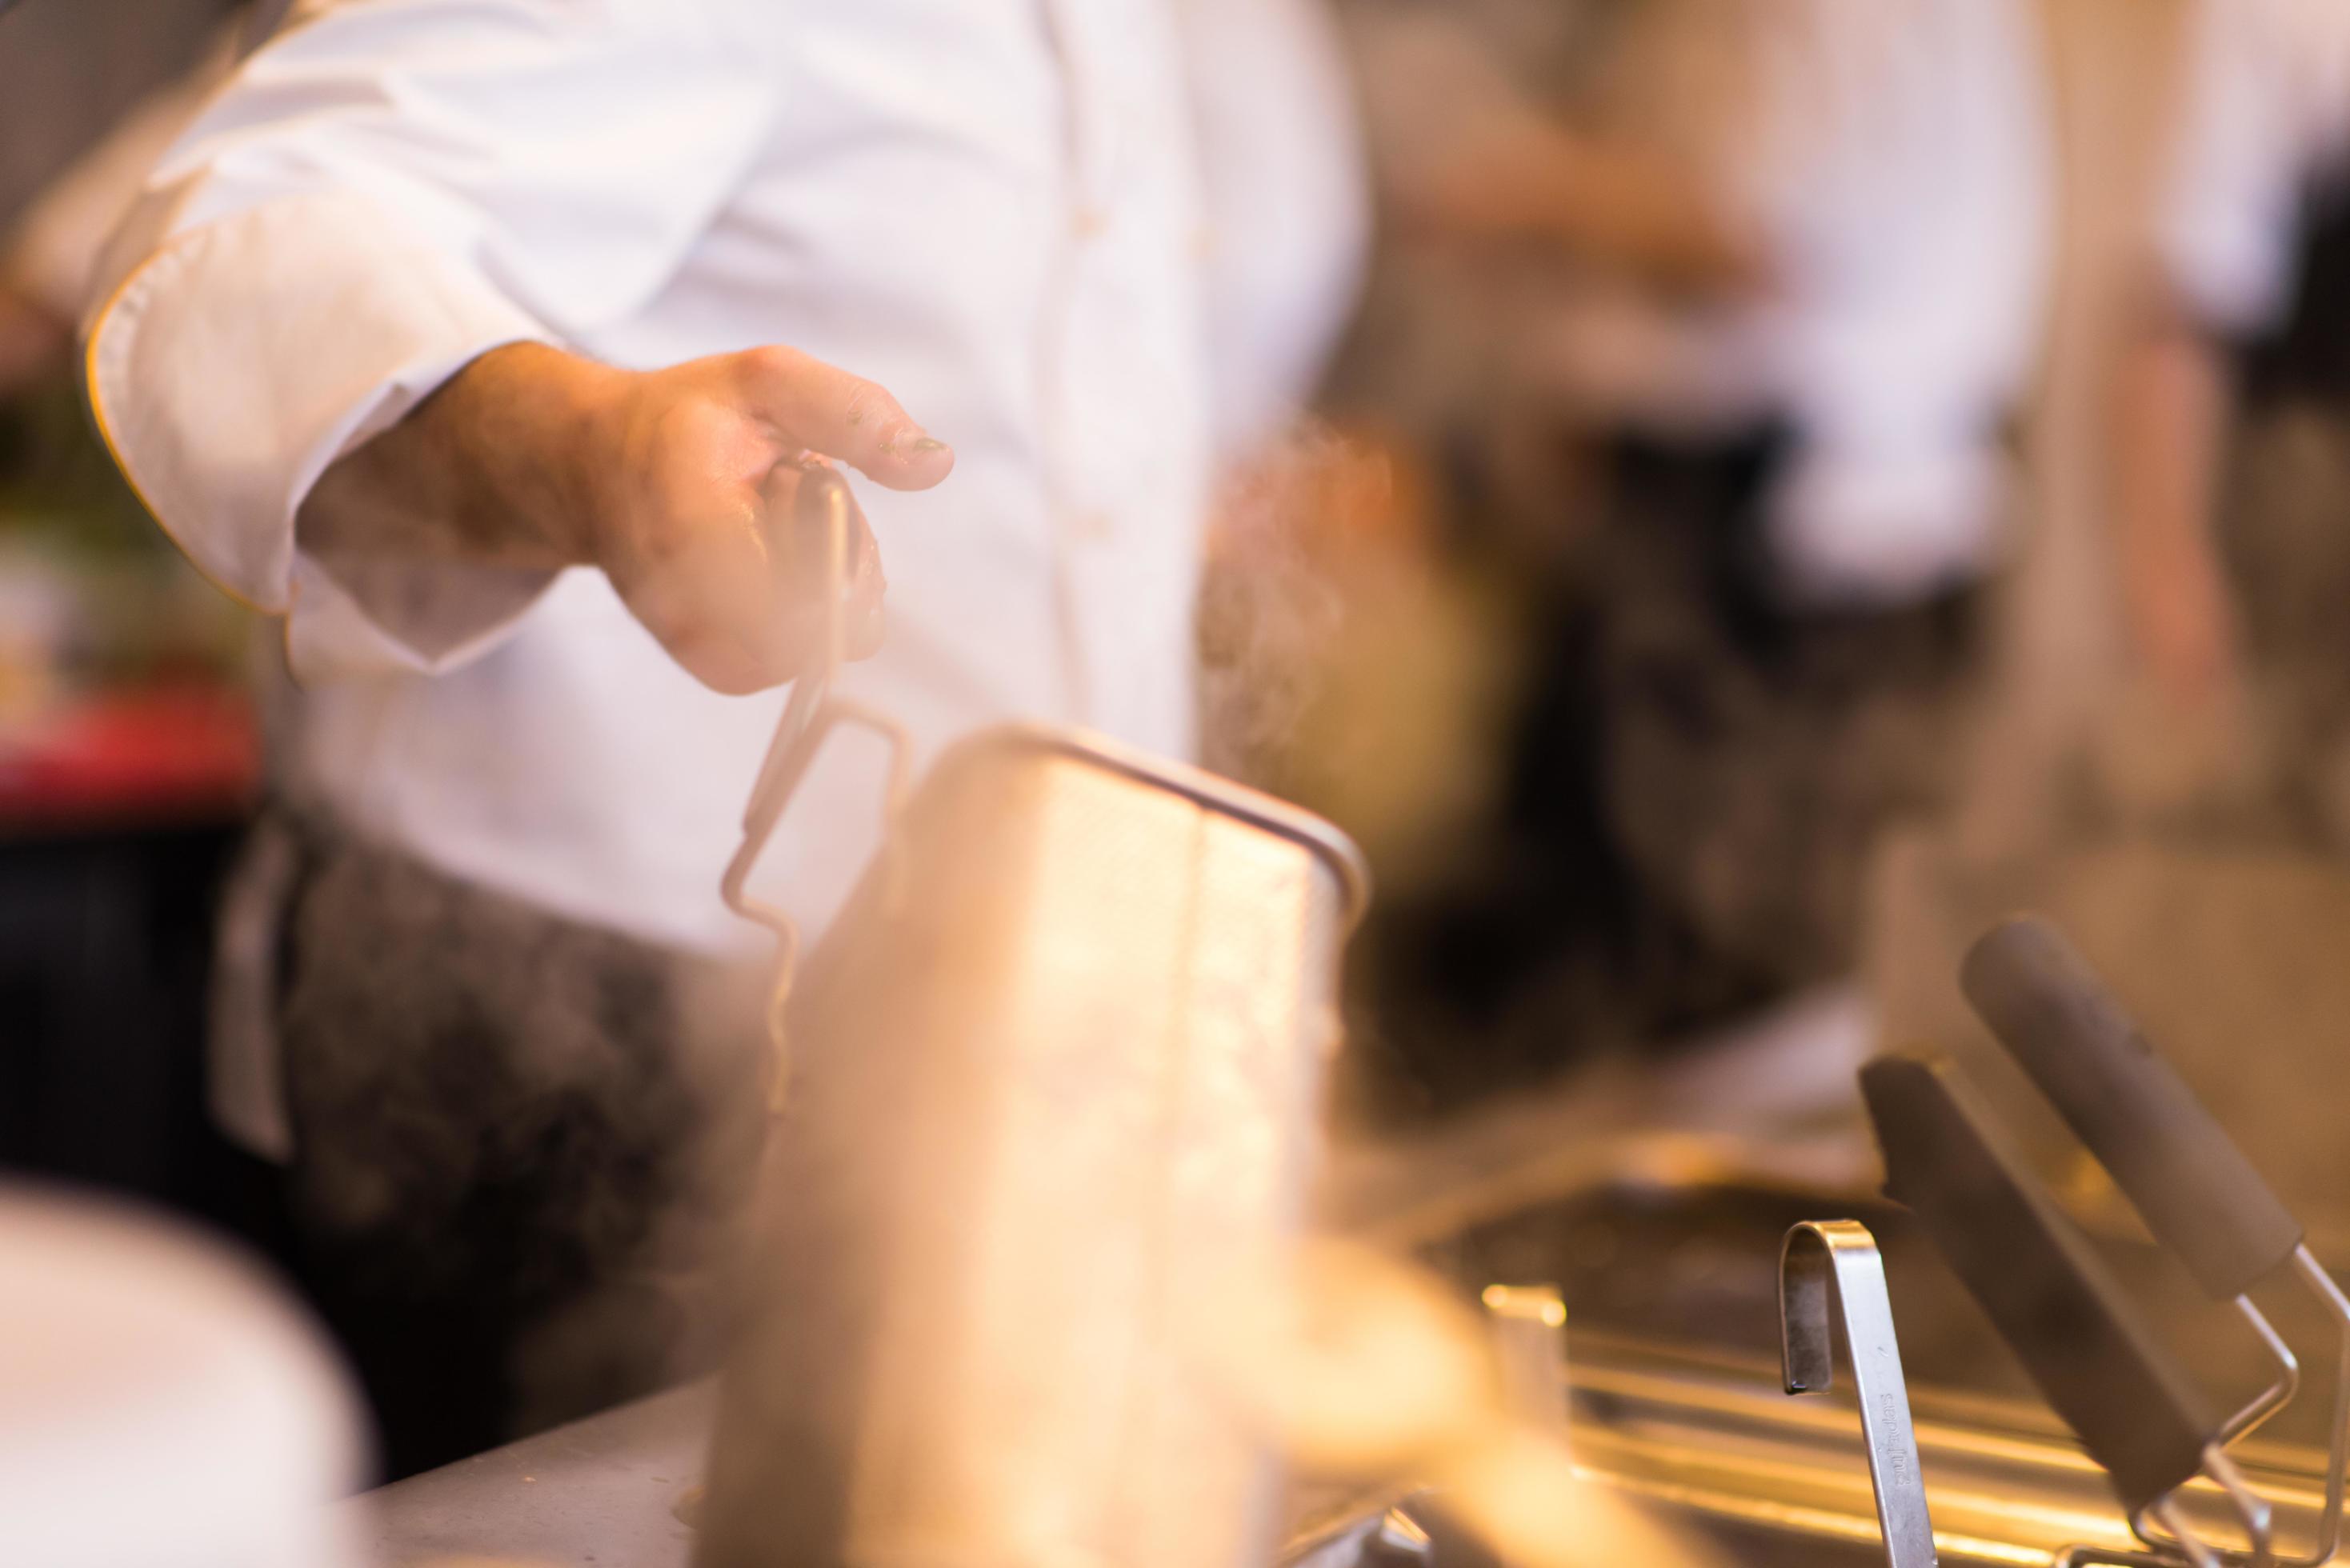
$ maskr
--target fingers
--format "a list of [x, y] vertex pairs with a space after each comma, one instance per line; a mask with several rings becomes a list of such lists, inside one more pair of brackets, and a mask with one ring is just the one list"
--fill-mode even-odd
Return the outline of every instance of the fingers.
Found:
[[[785, 612], [804, 626], [808, 661], [820, 656], [835, 614], [839, 616], [843, 658], [858, 660], [879, 650], [886, 583], [878, 544], [847, 483], [827, 466], [786, 463], [776, 466], [761, 488], [766, 541], [779, 603]], [[836, 503], [845, 513], [847, 553], [836, 585], [831, 554]]]
[[[697, 595], [690, 610], [667, 602], [659, 584], [631, 599], [630, 607], [680, 664], [702, 683], [726, 695], [742, 695], [765, 690], [805, 676], [823, 664], [829, 623], [824, 613], [803, 597], [785, 602], [771, 593], [754, 604], [754, 592], [739, 593], [740, 604], [720, 604], [706, 591]], [[880, 646], [883, 618], [879, 594], [860, 587], [852, 590], [844, 631], [844, 656], [852, 660], [870, 657]]]
[[884, 589], [877, 546], [862, 527], [851, 551], [849, 574], [837, 607], [829, 602], [830, 572], [792, 570], [760, 541], [758, 520], [747, 516], [733, 526], [701, 529], [655, 560], [613, 579], [629, 608], [679, 663], [702, 682], [723, 693], [736, 695], [762, 691], [804, 676], [825, 662], [836, 613], [839, 616], [844, 658], [869, 658], [880, 646]]
[[903, 490], [923, 490], [941, 482], [952, 469], [955, 454], [945, 443], [929, 435], [884, 388], [791, 348], [769, 346], [736, 356], [748, 400], [786, 441], [851, 464], [882, 485]]
[[[597, 558], [629, 608], [685, 669], [718, 691], [743, 694], [798, 678], [825, 659], [837, 625], [841, 658], [866, 659], [879, 649], [885, 586], [878, 546], [845, 482], [806, 453], [837, 457], [895, 489], [921, 489], [945, 477], [954, 459], [944, 444], [929, 439], [884, 389], [794, 351], [769, 348], [709, 359], [644, 376], [633, 487], [616, 513], [627, 524], [604, 528]], [[838, 576], [831, 556], [836, 501], [847, 504], [848, 554]]]
[[719, 692], [736, 696], [764, 690], [795, 677], [811, 647], [795, 607], [785, 601], [748, 535], [712, 529], [615, 583], [631, 612], [689, 673]]

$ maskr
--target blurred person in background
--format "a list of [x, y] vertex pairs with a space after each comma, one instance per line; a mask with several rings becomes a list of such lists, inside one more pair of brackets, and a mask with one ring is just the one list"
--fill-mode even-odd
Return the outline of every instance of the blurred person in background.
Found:
[[[90, 404], [120, 465], [167, 531], [220, 586], [281, 620], [292, 676], [274, 750], [276, 810], [250, 849], [226, 918], [224, 995], [244, 998], [222, 1106], [251, 1147], [282, 1157], [317, 1290], [359, 1360], [399, 1474], [646, 1388], [692, 1356], [712, 1233], [758, 1145], [765, 1063], [732, 961], [751, 942], [716, 895], [743, 805], [827, 586], [775, 574], [762, 520], [788, 507], [804, 452], [852, 468], [872, 532], [847, 587], [860, 612], [888, 605], [888, 634], [841, 685], [911, 728], [920, 762], [973, 727], [1014, 716], [1086, 725], [1162, 754], [1192, 747], [1191, 606], [1210, 475], [1301, 396], [1350, 298], [1360, 206], [1341, 69], [1310, 0], [773, 6], [752, 1], [376, 0], [313, 7], [243, 65], [162, 160], [110, 251], [87, 329]], [[872, 757], [831, 757], [797, 798], [756, 885], [818, 928], [866, 859], [879, 796]]]
[[100, 248], [157, 157], [270, 9], [214, 0], [114, 0], [101, 7], [28, 2], [0, 17], [0, 997], [11, 1028], [0, 1062], [0, 1166], [157, 1198], [260, 1239], [270, 1232], [247, 1172], [206, 1125], [202, 1091], [206, 976], [220, 869], [248, 824], [258, 763], [253, 711], [242, 680], [250, 622], [181, 559], [130, 493], [90, 425], [74, 369], [73, 333]]
[[99, 252], [135, 194], [145, 174], [244, 51], [269, 31], [289, 8], [289, 0], [235, 5], [203, 0], [192, 8], [220, 19], [212, 30], [212, 43], [192, 70], [151, 92], [46, 184], [0, 235], [0, 400], [10, 398], [57, 374], [68, 365]]
[[2113, 385], [2109, 492], [2126, 626], [2177, 751], [2147, 803], [2170, 826], [2350, 852], [2350, 647], [2340, 608], [2350, 597], [2350, 12], [2323, 0], [2196, 0], [2187, 13], [2176, 117], [2144, 270]]
[[218, 72], [209, 65], [189, 81], [161, 91], [50, 183], [13, 225], [0, 247], [0, 399], [16, 395], [60, 372], [68, 362], [92, 268], [107, 236], [120, 219], [145, 172], [201, 102], [203, 88]]
[[1340, 391], [1415, 410], [1443, 455], [1472, 552], [1513, 586], [1523, 660], [1494, 826], [1482, 849], [1389, 912], [1381, 949], [1416, 1066], [1440, 1096], [1554, 1069], [1580, 1044], [1672, 1036], [1851, 972], [1864, 867], [1882, 826], [1946, 800], [2012, 490], [2006, 430], [2037, 359], [2047, 265], [2049, 157], [2036, 19], [2022, 0], [1630, 0], [1549, 8], [1498, 0], [1459, 7], [1363, 0], [1351, 9], [1399, 263], [1387, 268], [1442, 326], [1416, 345]]

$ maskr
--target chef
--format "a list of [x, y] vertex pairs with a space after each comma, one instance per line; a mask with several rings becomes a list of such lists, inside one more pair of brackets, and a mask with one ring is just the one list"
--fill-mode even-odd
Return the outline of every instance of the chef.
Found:
[[[1555, 1074], [1570, 1042], [1664, 1039], [1728, 1025], [1797, 992], [1846, 985], [1857, 964], [1866, 867], [1887, 823], [1948, 808], [1981, 659], [1983, 609], [2016, 495], [2007, 431], [2038, 356], [2050, 254], [2048, 125], [2037, 16], [2022, 0], [1648, 0], [1615, 6], [1543, 0], [1361, 0], [1378, 17], [1367, 96], [1399, 201], [1444, 248], [1448, 325], [1409, 394], [1423, 408], [1448, 365], [1474, 366], [1444, 438], [1486, 493], [1468, 524], [1524, 597], [1523, 672], [1488, 849], [1372, 930], [1401, 933], [1377, 980], [1430, 1015], [1433, 1051], [1409, 1050], [1439, 1095], [1473, 1091], [1463, 1037], [1482, 1037], [1484, 1074]], [[1492, 347], [1472, 359], [1456, 346], [1475, 333]]]
[[2139, 660], [2162, 698], [2167, 728], [2203, 738], [2186, 758], [2208, 777], [2186, 780], [2236, 823], [2337, 854], [2350, 851], [2350, 699], [2340, 607], [2350, 582], [2350, 10], [2324, 0], [2200, 0], [2189, 10], [2173, 138], [2156, 195], [2150, 263], [2136, 296], [2114, 389], [2112, 492], [2123, 605]]
[[[1191, 745], [1191, 615], [1211, 475], [1303, 391], [1350, 297], [1362, 213], [1339, 71], [1311, 0], [376, 0], [306, 7], [238, 72], [161, 161], [109, 251], [86, 333], [88, 400], [118, 462], [164, 528], [219, 586], [280, 622], [293, 690], [275, 737], [276, 823], [250, 854], [224, 941], [248, 961], [223, 979], [268, 1023], [273, 1049], [225, 1061], [226, 1108], [248, 1143], [290, 1159], [289, 1197], [324, 1299], [360, 1360], [397, 1474], [645, 1387], [691, 1355], [699, 1242], [756, 1135], [758, 1038], [730, 1005], [729, 960], [747, 940], [715, 891], [822, 585], [775, 577], [761, 542], [807, 452], [843, 465], [872, 528], [848, 592], [887, 610], [887, 638], [842, 685], [910, 727], [921, 759], [971, 728], [1014, 716], [1086, 725], [1163, 754]], [[843, 745], [798, 797], [754, 888], [819, 927], [870, 851], [879, 760]]]

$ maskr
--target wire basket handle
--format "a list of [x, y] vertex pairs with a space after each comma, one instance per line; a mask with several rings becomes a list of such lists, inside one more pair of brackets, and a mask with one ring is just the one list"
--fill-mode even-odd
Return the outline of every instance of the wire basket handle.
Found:
[[847, 566], [852, 539], [862, 530], [862, 519], [846, 481], [827, 464], [801, 463], [785, 538], [771, 540], [775, 556], [793, 563], [807, 558], [809, 544], [819, 545], [824, 564], [824, 632], [818, 659], [795, 680], [780, 722], [759, 769], [743, 819], [743, 836], [723, 877], [721, 893], [732, 911], [773, 931], [776, 942], [764, 1018], [775, 1061], [773, 1109], [780, 1110], [790, 1071], [785, 1017], [801, 944], [799, 925], [783, 908], [752, 897], [746, 884], [829, 733], [847, 723], [879, 733], [890, 746], [890, 763], [882, 805], [882, 855], [895, 866], [899, 823], [910, 788], [911, 739], [901, 723], [868, 705], [834, 695], [834, 684], [846, 658]]

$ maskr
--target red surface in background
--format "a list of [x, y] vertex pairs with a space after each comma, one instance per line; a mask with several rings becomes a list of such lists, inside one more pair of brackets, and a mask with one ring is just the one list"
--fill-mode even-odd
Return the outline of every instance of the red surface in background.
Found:
[[0, 732], [0, 830], [129, 826], [242, 814], [255, 799], [261, 770], [258, 729], [248, 698], [234, 688], [192, 683], [92, 693], [62, 705], [21, 727]]

